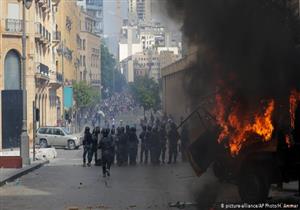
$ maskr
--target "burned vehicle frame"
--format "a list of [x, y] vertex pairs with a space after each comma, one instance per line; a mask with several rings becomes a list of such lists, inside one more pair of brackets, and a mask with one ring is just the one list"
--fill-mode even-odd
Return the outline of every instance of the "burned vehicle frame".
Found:
[[[252, 141], [246, 141], [238, 155], [232, 157], [226, 142], [218, 143], [217, 139], [220, 132], [214, 116], [207, 108], [207, 104], [213, 101], [205, 100], [209, 102], [204, 102], [193, 111], [177, 128], [178, 132], [181, 129], [188, 129], [189, 137], [189, 143], [186, 151], [190, 162], [197, 175], [200, 176], [210, 167], [212, 167], [215, 175], [220, 181], [225, 181], [238, 185], [238, 191], [242, 201], [249, 202], [255, 202], [267, 200], [269, 193], [271, 184], [280, 184], [299, 180], [300, 166], [300, 143], [288, 144], [285, 139], [285, 135], [278, 127], [273, 131], [271, 141], [267, 142], [263, 142], [260, 137], [254, 134], [248, 137]], [[297, 189], [300, 190], [300, 183]]]

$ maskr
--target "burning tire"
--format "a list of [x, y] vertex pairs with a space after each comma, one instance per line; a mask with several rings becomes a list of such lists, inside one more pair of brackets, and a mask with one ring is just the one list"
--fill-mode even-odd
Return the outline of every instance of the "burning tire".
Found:
[[269, 181], [266, 173], [264, 173], [264, 170], [257, 169], [255, 170], [247, 171], [243, 172], [239, 180], [238, 187], [239, 194], [243, 202], [254, 202], [263, 201], [267, 199], [268, 197], [270, 186], [270, 181]]

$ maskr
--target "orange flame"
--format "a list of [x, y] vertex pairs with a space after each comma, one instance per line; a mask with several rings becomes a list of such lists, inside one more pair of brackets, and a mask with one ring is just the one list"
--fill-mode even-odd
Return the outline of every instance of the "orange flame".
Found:
[[295, 91], [297, 90], [292, 90], [290, 96], [289, 100], [290, 106], [289, 110], [290, 114], [290, 122], [291, 128], [294, 128], [295, 126], [295, 113], [297, 106], [297, 104], [300, 99], [300, 92]]
[[216, 97], [216, 109], [215, 111], [217, 123], [220, 127], [221, 131], [218, 138], [218, 142], [220, 143], [226, 139], [228, 139], [228, 144], [232, 155], [237, 155], [242, 147], [243, 144], [247, 139], [250, 134], [256, 134], [262, 137], [262, 141], [268, 141], [271, 139], [274, 128], [272, 121], [272, 116], [274, 109], [275, 104], [273, 99], [270, 101], [262, 114], [256, 114], [253, 119], [255, 120], [250, 120], [244, 116], [239, 118], [238, 112], [238, 108], [233, 106], [233, 111], [230, 112], [226, 118], [224, 102], [222, 96], [218, 95]]
[[289, 135], [285, 135], [285, 142], [287, 145], [289, 149], [292, 145], [291, 139]]

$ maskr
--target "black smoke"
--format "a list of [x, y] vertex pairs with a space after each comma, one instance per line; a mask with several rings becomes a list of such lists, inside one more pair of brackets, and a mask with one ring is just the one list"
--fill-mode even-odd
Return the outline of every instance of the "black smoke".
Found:
[[299, 34], [300, 26], [299, 21], [294, 12], [290, 8], [287, 0], [167, 0], [167, 7], [171, 17], [183, 22], [183, 26], [182, 30], [190, 45], [197, 45], [199, 48], [198, 63], [194, 70], [188, 72], [190, 79], [188, 86], [188, 91], [193, 97], [207, 94], [208, 90], [213, 90], [217, 87], [221, 88], [225, 87], [234, 92], [234, 99], [240, 100], [247, 106], [257, 105], [260, 100], [272, 98], [276, 100], [287, 101], [291, 89], [300, 89], [300, 56], [296, 46], [299, 41]]

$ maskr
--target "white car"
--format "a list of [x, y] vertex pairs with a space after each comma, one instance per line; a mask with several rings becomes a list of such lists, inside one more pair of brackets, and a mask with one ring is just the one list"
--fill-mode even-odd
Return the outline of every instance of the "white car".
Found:
[[81, 145], [81, 140], [80, 136], [74, 134], [70, 134], [64, 127], [40, 127], [37, 131], [36, 140], [36, 144], [40, 145], [41, 148], [45, 148], [50, 146], [67, 148], [71, 150], [76, 149]]

